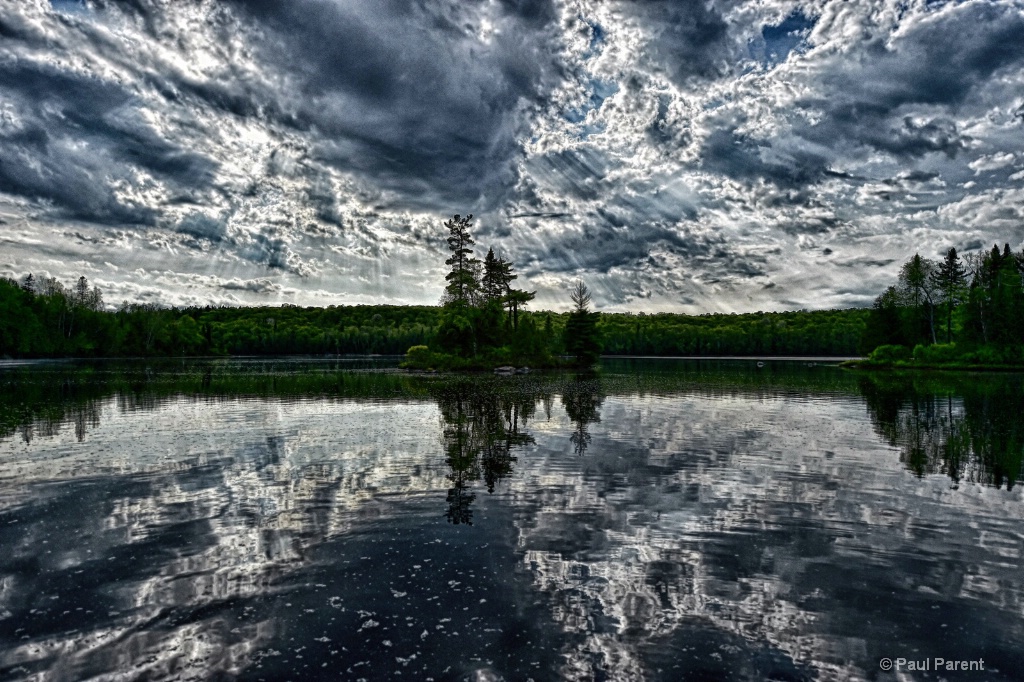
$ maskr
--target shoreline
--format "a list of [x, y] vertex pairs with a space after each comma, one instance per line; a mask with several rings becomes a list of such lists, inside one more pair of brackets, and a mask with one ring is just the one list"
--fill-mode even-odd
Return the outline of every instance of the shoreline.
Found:
[[1024, 373], [1024, 365], [988, 364], [942, 364], [926, 363], [922, 364], [884, 363], [874, 363], [869, 360], [851, 360], [840, 364], [840, 368], [861, 371], [898, 371], [911, 370], [916, 371], [971, 372], [985, 372]]

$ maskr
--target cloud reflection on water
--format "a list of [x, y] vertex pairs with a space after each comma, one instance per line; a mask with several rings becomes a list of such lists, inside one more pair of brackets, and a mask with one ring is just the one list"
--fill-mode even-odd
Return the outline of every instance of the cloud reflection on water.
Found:
[[[371, 679], [397, 671], [447, 680], [485, 667], [508, 677], [674, 679], [688, 674], [715, 679], [862, 679], [874, 676], [876, 659], [903, 651], [983, 657], [1007, 680], [1021, 660], [1024, 593], [1018, 569], [1024, 538], [1015, 525], [1021, 510], [1020, 473], [1020, 441], [1003, 416], [1020, 394], [1018, 377], [992, 377], [946, 388], [910, 383], [867, 384], [829, 368], [758, 372], [722, 364], [670, 371], [607, 371], [600, 377], [556, 377], [456, 383], [386, 373], [345, 385], [334, 396], [289, 394], [289, 372], [265, 373], [237, 394], [200, 395], [158, 390], [159, 377], [144, 391], [80, 395], [64, 376], [64, 397], [25, 412], [0, 441], [0, 583], [0, 669], [7, 675], [60, 681], [120, 671], [127, 679], [277, 676], [327, 667]], [[302, 380], [323, 387], [336, 380], [326, 374]], [[260, 394], [261, 381], [271, 381], [283, 394]], [[216, 374], [204, 383], [215, 393], [225, 380]], [[937, 443], [921, 461], [919, 442]]]

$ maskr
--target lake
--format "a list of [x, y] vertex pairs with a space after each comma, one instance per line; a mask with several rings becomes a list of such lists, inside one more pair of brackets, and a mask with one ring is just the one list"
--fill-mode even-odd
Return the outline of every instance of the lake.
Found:
[[[1024, 674], [1024, 498], [1022, 492], [1024, 377], [1016, 374], [854, 373], [820, 361], [605, 360], [598, 374], [542, 373], [514, 377], [409, 375], [387, 358], [27, 363], [0, 369], [0, 678], [35, 680], [360, 680], [752, 680], [1021, 679]], [[950, 661], [975, 666], [969, 672], [948, 672]]]

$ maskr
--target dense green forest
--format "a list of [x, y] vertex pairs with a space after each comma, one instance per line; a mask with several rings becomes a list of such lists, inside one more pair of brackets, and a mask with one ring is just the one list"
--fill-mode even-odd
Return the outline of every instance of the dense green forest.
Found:
[[[444, 309], [436, 306], [331, 306], [326, 308], [280, 307], [171, 308], [125, 303], [115, 310], [104, 310], [101, 293], [80, 278], [80, 285], [69, 289], [52, 280], [37, 284], [0, 280], [0, 355], [15, 358], [318, 354], [402, 354], [415, 345], [435, 346]], [[602, 313], [595, 323], [607, 355], [855, 355], [869, 310], [849, 310], [770, 313], [687, 315], [669, 313], [647, 314]], [[564, 336], [571, 313], [519, 311], [519, 327], [533, 330], [555, 355], [565, 352]]]
[[865, 354], [870, 353], [868, 365], [967, 366], [1024, 365], [1024, 251], [1014, 254], [1007, 243], [1001, 251], [996, 245], [989, 252], [973, 253], [962, 259], [953, 247], [948, 250], [943, 260], [935, 262], [916, 254], [902, 266], [897, 282], [878, 297], [870, 311], [860, 349]]

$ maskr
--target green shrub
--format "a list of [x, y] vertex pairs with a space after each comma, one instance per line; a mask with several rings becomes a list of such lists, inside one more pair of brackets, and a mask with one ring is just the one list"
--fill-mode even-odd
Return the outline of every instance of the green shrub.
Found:
[[874, 363], [883, 364], [892, 364], [896, 362], [906, 361], [911, 358], [911, 351], [907, 347], [899, 345], [883, 345], [874, 349], [869, 356], [869, 360]]
[[954, 362], [960, 359], [960, 353], [958, 352], [954, 343], [948, 344], [935, 344], [926, 346], [919, 344], [914, 348], [913, 355], [913, 359], [919, 363], [932, 364], [938, 364]]
[[1004, 348], [998, 348], [990, 346], [983, 346], [963, 355], [961, 359], [964, 363], [975, 365], [1008, 365], [1021, 364], [1024, 359], [1021, 348], [1008, 347]]
[[409, 348], [406, 354], [406, 360], [400, 364], [404, 367], [416, 369], [427, 369], [431, 368], [434, 357], [434, 353], [431, 352], [428, 346], [422, 345], [417, 345]]

